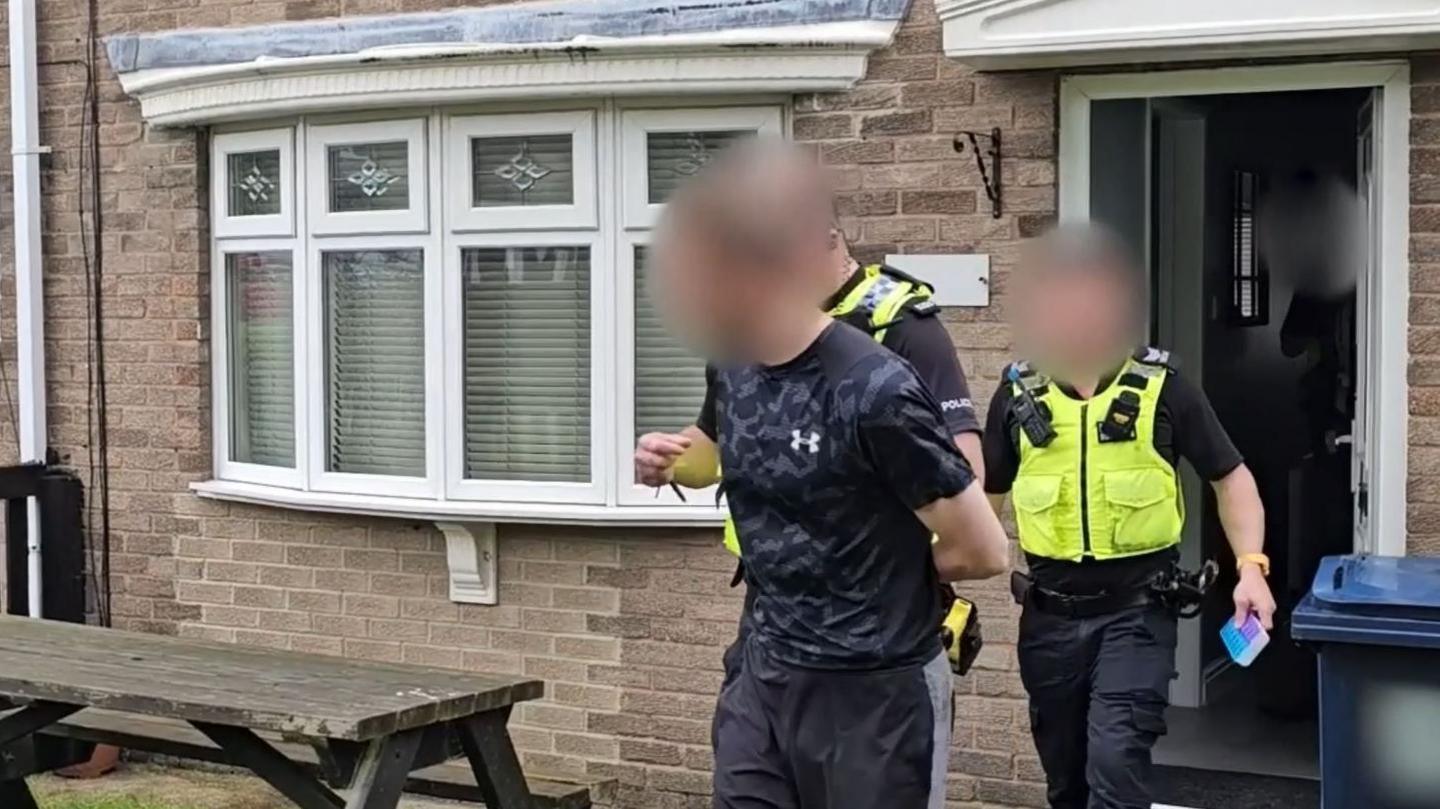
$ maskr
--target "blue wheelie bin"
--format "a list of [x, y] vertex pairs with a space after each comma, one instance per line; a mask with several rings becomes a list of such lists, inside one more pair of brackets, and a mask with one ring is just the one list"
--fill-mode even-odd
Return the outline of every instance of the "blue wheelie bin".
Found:
[[1322, 809], [1440, 809], [1440, 559], [1350, 555], [1324, 558], [1311, 590], [1293, 613], [1292, 636], [1317, 648], [1319, 664]]

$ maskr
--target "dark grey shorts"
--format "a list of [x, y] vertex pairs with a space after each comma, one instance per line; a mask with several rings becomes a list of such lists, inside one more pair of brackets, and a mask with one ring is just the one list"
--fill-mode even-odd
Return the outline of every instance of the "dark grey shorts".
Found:
[[727, 682], [719, 698], [712, 734], [715, 751], [715, 809], [892, 809], [896, 807], [935, 809], [943, 808], [952, 710], [952, 677], [943, 652], [927, 665], [894, 670], [859, 672], [831, 672], [785, 666], [771, 659], [753, 638], [732, 649], [727, 661]]

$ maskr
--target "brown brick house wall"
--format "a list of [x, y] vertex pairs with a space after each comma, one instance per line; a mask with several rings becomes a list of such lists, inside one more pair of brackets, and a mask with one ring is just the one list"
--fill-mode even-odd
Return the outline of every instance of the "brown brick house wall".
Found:
[[[739, 603], [713, 531], [501, 526], [499, 606], [453, 605], [446, 595], [444, 544], [433, 526], [403, 521], [315, 514], [201, 500], [186, 487], [210, 475], [208, 237], [204, 133], [146, 127], [102, 58], [98, 69], [112, 479], [114, 615], [120, 627], [292, 649], [530, 675], [550, 683], [546, 700], [520, 708], [514, 724], [528, 766], [563, 775], [616, 777], [620, 807], [708, 807], [709, 725], [723, 645], [732, 637]], [[1056, 74], [977, 75], [943, 57], [933, 2], [918, 0], [892, 46], [873, 57], [867, 78], [852, 92], [795, 98], [794, 137], [812, 145], [840, 177], [844, 222], [865, 258], [892, 252], [983, 252], [992, 256], [992, 306], [945, 313], [983, 406], [1007, 357], [1006, 280], [1019, 243], [1055, 218]], [[84, 89], [84, 11], [70, 0], [41, 0], [43, 141], [54, 148], [44, 174], [47, 363], [51, 445], [89, 481], [85, 267], [78, 214]], [[1440, 553], [1440, 491], [1431, 480], [1440, 463], [1440, 261], [1440, 61], [1415, 61], [1411, 369], [1411, 548]], [[998, 581], [974, 591], [986, 619], [987, 648], [975, 673], [962, 682], [949, 797], [958, 806], [1041, 806], [1043, 796], [1014, 659], [1015, 611]], [[399, 0], [101, 0], [100, 34], [438, 8], [477, 3]], [[993, 220], [971, 156], [950, 148], [954, 131], [1004, 129], [1007, 215]], [[3, 242], [0, 338], [13, 391], [13, 268], [9, 238]], [[10, 421], [0, 409], [0, 453], [14, 454]], [[7, 163], [0, 165], [0, 184], [11, 185]]]

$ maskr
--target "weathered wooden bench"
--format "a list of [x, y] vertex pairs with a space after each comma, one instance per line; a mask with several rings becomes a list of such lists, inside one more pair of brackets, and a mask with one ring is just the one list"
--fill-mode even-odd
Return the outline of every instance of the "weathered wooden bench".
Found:
[[[166, 759], [182, 759], [229, 766], [242, 766], [242, 762], [184, 721], [88, 708], [40, 731], [43, 736], [89, 743], [111, 744], [136, 753], [146, 753]], [[448, 750], [420, 749], [404, 789], [405, 793], [476, 803], [485, 800], [462, 753], [453, 747]], [[605, 778], [549, 777], [525, 773], [535, 809], [590, 809], [594, 801], [613, 798], [614, 780]], [[347, 777], [327, 770], [333, 763], [328, 740], [289, 738], [263, 732], [258, 735], [290, 759], [326, 778], [332, 785], [344, 786]]]
[[[48, 730], [73, 736], [82, 722], [65, 722], [86, 708], [187, 722], [233, 762], [254, 772], [302, 809], [393, 809], [412, 770], [448, 759], [458, 749], [467, 760], [479, 792], [490, 809], [534, 809], [535, 804], [505, 726], [514, 703], [542, 696], [541, 682], [196, 641], [0, 615], [0, 695], [20, 706], [0, 718], [0, 751], [8, 763], [39, 760], [12, 750]], [[24, 774], [6, 767], [0, 786], [0, 805], [8, 809], [34, 809]], [[262, 737], [263, 732], [312, 744], [325, 781]], [[97, 732], [88, 741], [122, 740], [123, 730], [113, 735]], [[352, 793], [347, 803], [331, 786], [348, 786]]]

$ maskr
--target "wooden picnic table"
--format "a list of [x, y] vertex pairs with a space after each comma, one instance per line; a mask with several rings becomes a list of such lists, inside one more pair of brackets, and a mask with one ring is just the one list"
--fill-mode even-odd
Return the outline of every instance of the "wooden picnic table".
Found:
[[[0, 752], [88, 707], [185, 721], [303, 809], [393, 809], [421, 748], [443, 748], [456, 739], [489, 809], [531, 809], [533, 802], [506, 727], [513, 704], [542, 696], [543, 686], [538, 681], [199, 641], [12, 616], [0, 615], [0, 696], [23, 706], [0, 718]], [[348, 803], [307, 769], [279, 752], [256, 731], [309, 739], [338, 757], [329, 769], [354, 790]], [[35, 804], [23, 779], [0, 781], [0, 805], [8, 809], [31, 809]]]

